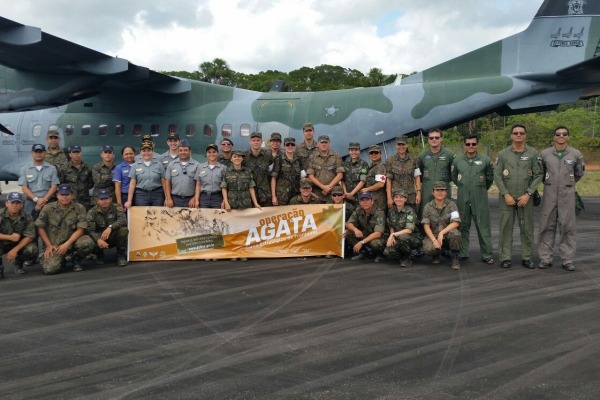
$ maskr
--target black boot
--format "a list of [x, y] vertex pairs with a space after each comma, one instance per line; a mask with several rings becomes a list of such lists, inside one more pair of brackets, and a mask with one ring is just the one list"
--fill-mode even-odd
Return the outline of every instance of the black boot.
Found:
[[460, 269], [460, 265], [458, 252], [451, 252], [451, 268], [456, 270]]
[[74, 254], [72, 257], [73, 265], [73, 271], [75, 272], [79, 272], [83, 270], [82, 266], [81, 265], [81, 257], [78, 255]]
[[4, 273], [4, 268], [1, 264], [0, 267], [0, 280], [4, 279], [5, 278]]

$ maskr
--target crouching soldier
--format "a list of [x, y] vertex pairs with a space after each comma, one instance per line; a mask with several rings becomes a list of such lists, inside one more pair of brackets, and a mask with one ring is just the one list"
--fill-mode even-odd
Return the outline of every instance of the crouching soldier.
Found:
[[26, 273], [23, 265], [25, 261], [35, 261], [38, 254], [38, 247], [34, 242], [36, 235], [35, 225], [32, 217], [23, 211], [24, 201], [24, 196], [18, 192], [10, 192], [7, 197], [5, 203], [6, 208], [0, 212], [0, 279], [4, 279], [4, 268], [2, 264], [2, 255], [6, 254], [7, 260], [13, 262], [15, 266], [15, 271], [18, 275]]
[[91, 238], [83, 233], [87, 227], [85, 206], [73, 201], [73, 193], [70, 184], [60, 184], [57, 191], [57, 202], [48, 204], [44, 207], [35, 223], [39, 235], [46, 247], [41, 261], [44, 274], [54, 274], [59, 273], [64, 263], [66, 255], [71, 255], [73, 263], [73, 271], [77, 272], [82, 270], [81, 260], [93, 251], [94, 244]]
[[358, 195], [359, 201], [359, 206], [354, 212], [346, 224], [346, 241], [352, 248], [354, 255], [351, 260], [363, 260], [368, 258], [375, 257], [374, 262], [379, 262], [383, 260], [382, 253], [386, 244], [385, 240], [383, 239], [385, 230], [385, 213], [374, 205], [373, 197], [371, 192], [363, 192]]
[[423, 249], [424, 253], [432, 257], [432, 264], [440, 264], [440, 255], [442, 248], [451, 251], [451, 267], [454, 269], [460, 269], [459, 256], [459, 252], [461, 248], [461, 235], [458, 229], [461, 221], [457, 206], [453, 201], [446, 198], [447, 190], [446, 182], [441, 181], [437, 181], [433, 183], [433, 199], [423, 207], [423, 216], [421, 222], [426, 236], [423, 242]]
[[408, 267], [412, 266], [411, 250], [420, 247], [420, 241], [416, 232], [418, 232], [417, 226], [418, 222], [416, 214], [413, 208], [406, 204], [408, 197], [408, 193], [404, 190], [397, 190], [392, 193], [393, 205], [388, 212], [388, 223], [390, 234], [387, 240], [386, 247], [383, 253], [385, 257], [400, 259], [400, 267]]
[[87, 214], [87, 230], [89, 235], [95, 244], [95, 252], [100, 263], [104, 263], [104, 250], [113, 247], [117, 247], [117, 262], [118, 266], [123, 267], [128, 264], [127, 255], [128, 230], [126, 216], [122, 207], [112, 202], [111, 192], [105, 189], [100, 189], [97, 194], [96, 204]]

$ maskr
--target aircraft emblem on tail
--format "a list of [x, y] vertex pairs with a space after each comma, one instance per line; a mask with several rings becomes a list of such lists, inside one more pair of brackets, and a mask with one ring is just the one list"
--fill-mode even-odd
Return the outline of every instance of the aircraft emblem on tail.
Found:
[[571, 15], [584, 15], [584, 11], [583, 8], [587, 1], [583, 0], [569, 0], [568, 3], [568, 14]]

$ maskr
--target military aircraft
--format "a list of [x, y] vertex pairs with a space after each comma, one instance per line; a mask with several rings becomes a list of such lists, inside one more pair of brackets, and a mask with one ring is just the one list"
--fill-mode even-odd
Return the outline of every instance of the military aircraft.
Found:
[[274, 91], [263, 93], [171, 77], [53, 36], [40, 30], [0, 17], [0, 89], [0, 180], [16, 180], [22, 165], [30, 160], [31, 144], [44, 142], [48, 129], [58, 129], [62, 134], [62, 145], [78, 144], [83, 146], [87, 157], [99, 155], [101, 145], [137, 145], [142, 134], [151, 133], [159, 145], [165, 145], [167, 132], [175, 131], [190, 141], [197, 154], [202, 154], [206, 145], [230, 137], [237, 148], [247, 147], [250, 133], [259, 130], [267, 136], [273, 131], [300, 139], [302, 126], [307, 121], [314, 122], [317, 134], [330, 134], [333, 149], [346, 155], [349, 140], [359, 140], [363, 148], [375, 143], [389, 144], [398, 135], [415, 135], [435, 127], [446, 128], [492, 112], [507, 114], [532, 112], [554, 108], [561, 104], [600, 94], [600, 0], [545, 0], [528, 28], [524, 31], [416, 74], [390, 85], [372, 88], [300, 93]]

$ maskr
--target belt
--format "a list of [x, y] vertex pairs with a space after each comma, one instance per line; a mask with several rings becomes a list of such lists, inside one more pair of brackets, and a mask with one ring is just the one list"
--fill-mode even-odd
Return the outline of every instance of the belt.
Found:
[[172, 194], [172, 197], [175, 197], [181, 199], [190, 199], [195, 196], [184, 196], [176, 195]]
[[201, 194], [206, 194], [211, 195], [222, 194], [222, 192], [220, 191], [208, 192], [210, 191], [201, 191]]
[[146, 190], [147, 189], [142, 189], [140, 188], [135, 190], [137, 190], [142, 192], [149, 193], [154, 192], [159, 190], [163, 188], [162, 187], [158, 187], [157, 188]]

